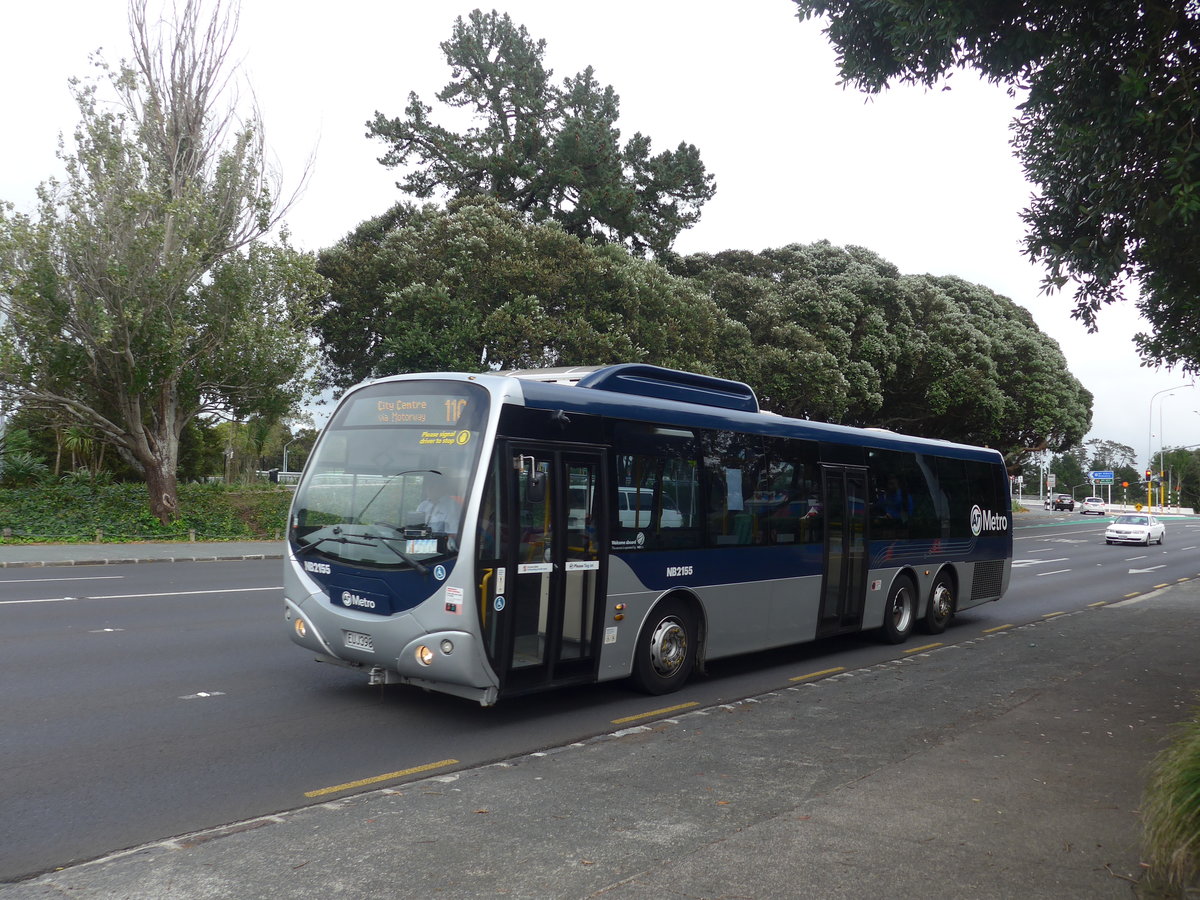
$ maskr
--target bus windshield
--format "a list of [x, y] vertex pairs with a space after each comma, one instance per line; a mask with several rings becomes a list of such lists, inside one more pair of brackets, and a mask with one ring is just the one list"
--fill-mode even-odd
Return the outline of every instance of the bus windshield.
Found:
[[425, 570], [427, 562], [456, 556], [464, 502], [478, 461], [482, 429], [487, 420], [488, 394], [480, 386], [457, 382], [409, 381], [376, 383], [353, 392], [339, 408], [315, 448], [295, 497], [289, 532], [297, 552], [360, 566]]

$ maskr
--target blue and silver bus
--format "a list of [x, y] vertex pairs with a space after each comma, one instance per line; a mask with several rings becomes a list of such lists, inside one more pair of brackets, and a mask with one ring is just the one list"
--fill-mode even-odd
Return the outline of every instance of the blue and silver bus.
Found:
[[737, 382], [638, 363], [586, 369], [477, 374], [411, 374], [384, 378], [353, 387], [341, 400], [310, 456], [290, 510], [285, 578], [286, 614], [292, 639], [322, 659], [366, 670], [371, 684], [405, 683], [493, 704], [499, 699], [565, 685], [627, 678], [651, 694], [676, 690], [708, 661], [868, 629], [898, 644], [916, 627], [938, 634], [956, 612], [1001, 598], [1010, 580], [1013, 516], [1005, 465], [997, 450], [784, 417], [761, 411], [752, 388]]

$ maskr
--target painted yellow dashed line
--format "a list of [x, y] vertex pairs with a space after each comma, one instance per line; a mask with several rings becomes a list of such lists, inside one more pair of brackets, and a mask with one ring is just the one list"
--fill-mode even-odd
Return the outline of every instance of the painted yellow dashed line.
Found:
[[1088, 604], [1089, 608], [1094, 608], [1103, 606], [1107, 605], [1108, 601], [1099, 601], [1094, 603]]
[[459, 761], [455, 759], [448, 759], [407, 769], [376, 776], [312, 791], [305, 792], [304, 797], [314, 798], [356, 789], [383, 782], [438, 769], [457, 764]]
[[997, 626], [983, 630], [983, 634], [989, 634], [1015, 627], [1012, 623]]
[[1067, 614], [1063, 611], [1057, 611], [1043, 614], [1041, 618], [1046, 619], [1055, 617]]
[[944, 643], [932, 643], [926, 645], [904, 650], [904, 653], [909, 654], [914, 654], [944, 646]]
[[790, 678], [789, 681], [794, 682], [806, 681], [846, 671], [844, 667], [836, 667], [827, 669], [821, 670]]
[[612, 724], [624, 724], [635, 721], [648, 718], [659, 717], [674, 712], [694, 707], [699, 706], [699, 703], [695, 701], [685, 703], [616, 719], [612, 720]]

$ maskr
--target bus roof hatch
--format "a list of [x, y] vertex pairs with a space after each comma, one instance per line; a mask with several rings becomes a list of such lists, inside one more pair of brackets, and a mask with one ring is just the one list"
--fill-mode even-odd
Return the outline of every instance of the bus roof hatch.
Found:
[[578, 380], [578, 387], [643, 396], [748, 412], [759, 412], [759, 405], [753, 389], [745, 383], [643, 364], [620, 364], [600, 368]]

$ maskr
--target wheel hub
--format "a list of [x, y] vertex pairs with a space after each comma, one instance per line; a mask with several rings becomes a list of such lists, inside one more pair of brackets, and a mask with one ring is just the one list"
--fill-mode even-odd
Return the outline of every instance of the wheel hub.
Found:
[[668, 677], [675, 673], [683, 664], [687, 655], [687, 635], [685, 630], [677, 620], [668, 618], [659, 623], [651, 637], [651, 661], [656, 673], [664, 677]]

